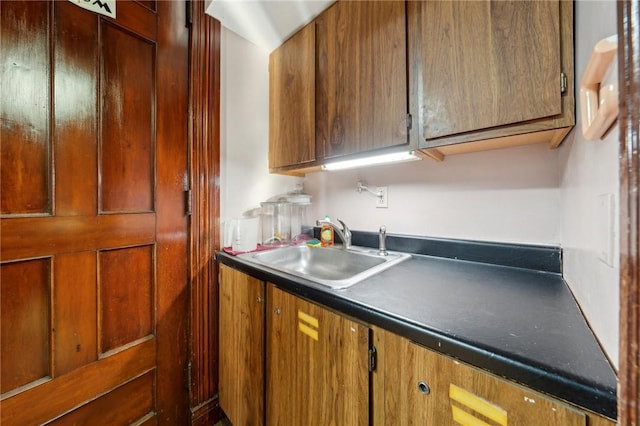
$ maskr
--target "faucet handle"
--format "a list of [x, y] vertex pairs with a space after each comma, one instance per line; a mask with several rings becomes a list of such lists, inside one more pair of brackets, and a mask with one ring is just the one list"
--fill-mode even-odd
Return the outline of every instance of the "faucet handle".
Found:
[[379, 249], [378, 254], [381, 256], [386, 256], [389, 254], [388, 253], [386, 249], [386, 226], [382, 225], [379, 230]]

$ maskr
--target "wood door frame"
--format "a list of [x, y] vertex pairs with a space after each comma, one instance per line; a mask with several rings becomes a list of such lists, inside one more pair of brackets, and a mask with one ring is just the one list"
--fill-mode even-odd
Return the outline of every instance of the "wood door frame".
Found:
[[218, 264], [214, 260], [216, 250], [220, 249], [219, 223], [220, 209], [219, 185], [220, 177], [220, 37], [221, 29], [220, 22], [206, 14], [204, 0], [191, 0], [190, 5], [191, 38], [190, 43], [190, 131], [189, 135], [190, 155], [191, 222], [190, 237], [190, 320], [189, 391], [192, 425], [204, 425], [213, 424], [222, 417], [218, 399], [218, 349], [219, 345], [218, 328]]
[[640, 196], [639, 192], [640, 170], [639, 160], [640, 84], [640, 41], [637, 36], [640, 31], [640, 6], [637, 0], [626, 0], [617, 3], [618, 11], [618, 26], [620, 99], [620, 113], [619, 117], [620, 135], [620, 297], [620, 339], [619, 343], [620, 357], [618, 400], [618, 425], [640, 425], [640, 406], [638, 402], [640, 395], [640, 283], [639, 269], [640, 259], [640, 234], [639, 230]]

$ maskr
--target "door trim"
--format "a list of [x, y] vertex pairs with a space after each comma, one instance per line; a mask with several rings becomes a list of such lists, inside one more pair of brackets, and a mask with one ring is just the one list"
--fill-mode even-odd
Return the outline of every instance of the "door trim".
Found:
[[640, 31], [640, 7], [638, 1], [625, 0], [617, 3], [618, 11], [618, 44], [621, 48], [619, 56], [620, 106], [619, 124], [620, 128], [620, 308], [620, 336], [619, 347], [620, 357], [618, 403], [618, 425], [633, 425], [640, 424], [640, 406], [638, 402], [640, 394], [640, 279], [639, 271], [640, 259], [640, 240], [639, 225], [640, 199], [639, 188], [640, 174], [639, 159], [640, 87], [640, 41], [637, 36]]
[[205, 13], [205, 0], [192, 0], [191, 5], [190, 75], [190, 184], [192, 203], [191, 207], [190, 264], [191, 297], [190, 358], [190, 399], [192, 424], [211, 424], [223, 417], [218, 400], [218, 318], [219, 312], [218, 291], [218, 264], [214, 260], [216, 250], [220, 249], [219, 225], [220, 185], [220, 22]]

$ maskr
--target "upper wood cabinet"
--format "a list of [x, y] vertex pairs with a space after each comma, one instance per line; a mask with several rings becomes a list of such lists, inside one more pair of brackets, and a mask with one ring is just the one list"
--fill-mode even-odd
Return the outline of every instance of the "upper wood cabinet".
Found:
[[575, 123], [573, 76], [573, 11], [571, 1], [433, 1], [415, 2], [407, 2], [408, 16], [409, 67], [412, 111], [416, 111], [420, 138], [419, 147], [435, 159], [442, 159], [443, 155], [504, 147], [544, 141], [556, 148]]
[[316, 145], [321, 159], [327, 159], [408, 144], [407, 123], [408, 106], [407, 93], [406, 3], [397, 1], [338, 1], [316, 19], [317, 31], [316, 120]]
[[445, 155], [546, 142], [552, 148], [557, 147], [575, 124], [573, 44], [573, 2], [566, 0], [532, 1], [338, 1], [273, 53], [270, 59], [270, 171], [315, 171], [326, 160], [347, 156], [356, 156], [394, 148], [418, 149], [433, 159], [442, 160]]
[[289, 166], [302, 166], [316, 160], [315, 135], [315, 23], [312, 22], [271, 53], [269, 64], [269, 142], [269, 166], [272, 171]]

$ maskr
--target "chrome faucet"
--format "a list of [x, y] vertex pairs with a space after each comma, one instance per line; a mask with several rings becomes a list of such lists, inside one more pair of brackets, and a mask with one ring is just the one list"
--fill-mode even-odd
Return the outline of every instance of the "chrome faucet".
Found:
[[320, 219], [316, 221], [316, 226], [321, 226], [324, 224], [331, 226], [334, 230], [334, 231], [340, 238], [343, 243], [343, 249], [351, 249], [351, 242], [352, 236], [351, 232], [345, 223], [339, 219], [336, 220], [342, 225], [342, 229], [336, 224], [326, 219]]
[[386, 256], [389, 254], [388, 253], [386, 249], [386, 225], [385, 227], [384, 225], [380, 227], [379, 232], [379, 248], [378, 255], [382, 256]]

